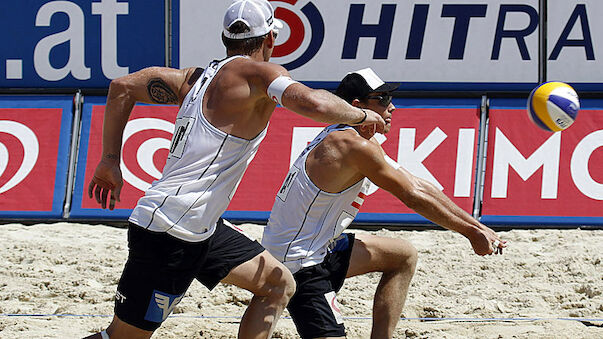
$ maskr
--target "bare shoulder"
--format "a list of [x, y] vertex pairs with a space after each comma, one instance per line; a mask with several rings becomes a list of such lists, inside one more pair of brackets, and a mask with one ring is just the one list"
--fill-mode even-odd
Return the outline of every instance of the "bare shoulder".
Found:
[[262, 83], [263, 82], [269, 83], [277, 77], [282, 75], [285, 76], [289, 76], [289, 72], [282, 66], [274, 63], [262, 61], [258, 61], [247, 58], [242, 58], [234, 64], [242, 72], [251, 78], [261, 79]]
[[355, 158], [360, 154], [371, 154], [376, 152], [379, 153], [379, 146], [367, 139], [362, 137], [355, 130], [349, 129], [332, 132], [327, 136], [323, 142], [335, 148], [346, 158]]
[[348, 166], [356, 168], [362, 173], [367, 173], [367, 167], [372, 171], [385, 165], [384, 155], [384, 151], [379, 143], [365, 138], [351, 130], [347, 130], [352, 133], [348, 133], [341, 138], [339, 148], [343, 153], [343, 158]]
[[[361, 136], [355, 130], [349, 129], [339, 131], [335, 131], [329, 134], [313, 151], [313, 158], [320, 159], [319, 164], [326, 172], [333, 173], [337, 173], [336, 177], [331, 177], [323, 183], [324, 187], [318, 186], [330, 192], [337, 192], [364, 177], [368, 177], [382, 168], [383, 158], [380, 149], [380, 145], [374, 143]], [[338, 183], [343, 184], [333, 188], [334, 183]], [[309, 173], [311, 178], [315, 180], [312, 176], [312, 172], [310, 169]]]
[[[231, 93], [231, 97], [243, 97], [247, 98], [250, 96], [262, 101], [268, 106], [274, 104], [267, 94], [267, 88], [274, 79], [281, 75], [288, 75], [287, 70], [283, 66], [268, 62], [258, 61], [248, 58], [239, 58], [230, 62], [224, 66], [223, 70], [218, 73], [220, 88], [229, 90]], [[232, 93], [233, 90], [238, 93]]]

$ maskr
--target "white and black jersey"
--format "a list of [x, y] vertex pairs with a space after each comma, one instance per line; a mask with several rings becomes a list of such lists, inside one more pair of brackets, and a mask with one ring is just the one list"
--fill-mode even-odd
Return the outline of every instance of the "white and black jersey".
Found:
[[321, 190], [312, 182], [308, 176], [305, 165], [308, 154], [323, 140], [331, 133], [353, 128], [346, 125], [333, 125], [326, 128], [310, 143], [296, 160], [286, 176], [285, 180], [276, 197], [268, 223], [263, 233], [262, 244], [270, 253], [283, 263], [294, 273], [303, 267], [315, 265], [322, 262], [327, 252], [330, 242], [338, 237], [353, 221], [368, 192], [371, 182], [366, 178], [339, 193], [329, 193]]
[[217, 220], [225, 211], [245, 171], [257, 152], [259, 146], [266, 134], [267, 128], [252, 140], [243, 139], [223, 132], [209, 123], [203, 115], [203, 97], [212, 80], [223, 65], [240, 56], [235, 56], [219, 62], [215, 61], [210, 64], [187, 95], [178, 113], [175, 125], [175, 129], [168, 157], [161, 179], [155, 181], [138, 203], [129, 219], [133, 223], [152, 231], [165, 232], [177, 238], [191, 242], [196, 242], [204, 240], [211, 236], [215, 230]]

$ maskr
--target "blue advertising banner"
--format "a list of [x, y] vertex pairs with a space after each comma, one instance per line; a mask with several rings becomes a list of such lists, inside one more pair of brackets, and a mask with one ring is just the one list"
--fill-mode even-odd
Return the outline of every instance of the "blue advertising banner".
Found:
[[0, 38], [0, 87], [21, 88], [106, 88], [111, 80], [149, 66], [162, 66], [166, 65], [165, 54], [165, 1], [125, 1], [109, 0], [87, 1], [83, 0], [61, 1], [35, 0], [21, 0], [19, 1], [4, 1], [0, 15], [0, 28], [4, 33]]
[[73, 97], [63, 96], [0, 96], [0, 218], [23, 218], [34, 219], [38, 218], [61, 219], [66, 191], [72, 119]]

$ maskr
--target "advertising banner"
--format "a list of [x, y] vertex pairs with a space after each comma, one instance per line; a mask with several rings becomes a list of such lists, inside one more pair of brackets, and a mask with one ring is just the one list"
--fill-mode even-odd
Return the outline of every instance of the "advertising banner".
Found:
[[[391, 131], [387, 135], [383, 146], [387, 153], [411, 172], [432, 182], [464, 209], [470, 212], [473, 204], [475, 173], [475, 162], [479, 121], [479, 100], [427, 100], [405, 99], [393, 101], [399, 108], [394, 112]], [[136, 106], [124, 133], [124, 141], [122, 171], [125, 184], [121, 194], [121, 200], [114, 211], [100, 209], [98, 204], [87, 196], [87, 186], [101, 155], [101, 135], [104, 106], [104, 98], [86, 98], [83, 113], [81, 142], [71, 218], [99, 219], [108, 218], [125, 219], [150, 183], [159, 177], [167, 156], [177, 110], [176, 106]], [[244, 176], [224, 217], [232, 219], [267, 221], [276, 194], [291, 164], [297, 156], [325, 125], [297, 115], [279, 106], [272, 117], [268, 133], [257, 154]], [[425, 219], [415, 214], [389, 193], [377, 190], [364, 204], [356, 221], [361, 222], [401, 222], [426, 223]]]
[[486, 223], [495, 224], [525, 224], [532, 225], [557, 224], [582, 225], [603, 224], [603, 144], [603, 100], [581, 100], [581, 109], [575, 122], [567, 130], [555, 133], [547, 132], [536, 127], [528, 118], [525, 107], [525, 100], [513, 99], [492, 99], [491, 104], [484, 195], [481, 220]]
[[[308, 82], [317, 87], [331, 88], [348, 72], [370, 66], [387, 81], [403, 81], [402, 89], [440, 89], [444, 90], [487, 89], [531, 89], [538, 81], [538, 0], [517, 2], [502, 0], [465, 1], [461, 0], [406, 1], [398, 0], [385, 1], [273, 0], [275, 17], [283, 21], [285, 26], [278, 35], [272, 61], [280, 64], [287, 68], [296, 80]], [[210, 60], [223, 58], [226, 54], [221, 38], [223, 16], [230, 1], [199, 2], [194, 0], [180, 0], [174, 4], [178, 15], [172, 43], [180, 51], [173, 61], [177, 67], [205, 66]]]
[[165, 1], [82, 0], [60, 1], [36, 0], [20, 0], [18, 1], [4, 1], [0, 15], [0, 27], [4, 33], [0, 38], [0, 87], [23, 88], [107, 88], [110, 80], [149, 66], [166, 66], [165, 21]]
[[603, 2], [596, 0], [573, 1], [555, 0], [548, 0], [548, 6], [547, 45], [548, 49], [547, 60], [547, 80], [569, 82], [578, 90], [603, 90], [603, 44], [599, 43], [603, 36], [603, 22], [599, 19], [603, 13]]
[[61, 96], [0, 96], [0, 218], [43, 218], [58, 219], [62, 217], [68, 171], [69, 149], [71, 134], [73, 97]]
[[153, 180], [160, 178], [167, 157], [174, 128], [174, 123], [178, 110], [178, 106], [147, 105], [137, 104], [133, 110], [123, 135], [122, 158], [121, 167], [124, 184], [120, 196], [121, 200], [113, 211], [107, 209], [103, 210], [95, 200], [88, 197], [88, 185], [101, 158], [102, 152], [102, 129], [106, 99], [105, 97], [85, 97], [82, 115], [82, 123], [78, 161], [72, 207], [70, 217], [74, 218], [97, 219], [127, 219], [139, 198], [143, 196], [145, 190], [149, 187]]

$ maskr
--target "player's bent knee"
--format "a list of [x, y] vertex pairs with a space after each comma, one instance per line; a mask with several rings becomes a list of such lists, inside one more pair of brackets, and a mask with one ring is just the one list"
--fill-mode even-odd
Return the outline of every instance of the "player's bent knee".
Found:
[[281, 281], [280, 283], [273, 285], [267, 286], [267, 292], [264, 296], [268, 298], [274, 304], [279, 304], [285, 306], [289, 303], [289, 301], [295, 293], [295, 282], [285, 281]]
[[271, 272], [267, 278], [266, 283], [261, 292], [265, 296], [277, 300], [281, 300], [286, 303], [288, 302], [295, 292], [296, 284], [292, 274], [284, 265], [280, 264], [273, 268]]
[[285, 270], [285, 274], [283, 274], [283, 275], [280, 282], [279, 283], [280, 288], [281, 286], [281, 291], [282, 297], [286, 299], [288, 303], [288, 301], [294, 294], [296, 290], [296, 283], [293, 276], [289, 270], [285, 267], [283, 266]]
[[285, 294], [286, 292], [286, 294], [289, 298], [293, 296], [296, 290], [296, 283], [294, 278], [291, 272], [287, 269], [286, 286]]
[[416, 248], [409, 242], [405, 241], [403, 246], [401, 248], [400, 259], [400, 264], [403, 269], [408, 269], [414, 271], [418, 260], [418, 252]]
[[414, 246], [408, 241], [401, 239], [390, 239], [386, 246], [381, 247], [379, 253], [380, 262], [383, 264], [383, 272], [398, 271], [407, 271], [414, 272], [418, 259], [418, 252]]

